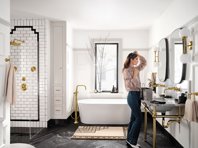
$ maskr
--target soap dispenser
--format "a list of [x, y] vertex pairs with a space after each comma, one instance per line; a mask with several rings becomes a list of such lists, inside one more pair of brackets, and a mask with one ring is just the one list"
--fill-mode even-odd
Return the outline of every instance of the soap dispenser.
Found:
[[113, 84], [112, 91], [110, 92], [115, 93], [116, 91], [116, 89], [114, 85]]
[[181, 97], [180, 95], [179, 98], [178, 103], [180, 104], [184, 104], [186, 102], [187, 96], [187, 92], [185, 93], [181, 93]]

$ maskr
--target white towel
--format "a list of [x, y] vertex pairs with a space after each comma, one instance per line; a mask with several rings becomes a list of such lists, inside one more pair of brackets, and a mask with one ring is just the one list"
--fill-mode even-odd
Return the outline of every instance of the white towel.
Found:
[[194, 99], [187, 99], [185, 105], [185, 111], [183, 119], [187, 120], [189, 122], [198, 122], [198, 102]]
[[16, 100], [16, 82], [14, 65], [12, 64], [7, 64], [6, 71], [5, 86], [5, 92], [6, 100], [11, 104], [15, 104]]

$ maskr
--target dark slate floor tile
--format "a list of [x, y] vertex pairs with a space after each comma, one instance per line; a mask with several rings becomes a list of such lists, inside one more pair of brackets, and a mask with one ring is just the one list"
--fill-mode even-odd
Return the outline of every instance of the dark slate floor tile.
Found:
[[[20, 134], [12, 133], [11, 136], [11, 142], [13, 143], [18, 142], [29, 143], [33, 145], [37, 148], [129, 148], [126, 144], [125, 140], [75, 140], [71, 139], [71, 137], [77, 128], [78, 127], [72, 123], [74, 122], [70, 119], [66, 121], [56, 121], [56, 123], [49, 126], [49, 128], [44, 129], [30, 140], [29, 138], [29, 134], [22, 133]], [[173, 142], [174, 140], [167, 136], [166, 130], [162, 130], [158, 125], [157, 130], [157, 147], [160, 148], [183, 148], [177, 143]], [[147, 138], [147, 142], [144, 142], [143, 137], [144, 136], [143, 129], [143, 125], [142, 123], [142, 127], [138, 142], [142, 147], [143, 148], [152, 148], [152, 119], [149, 119], [148, 122]], [[79, 125], [83, 125], [81, 122]]]

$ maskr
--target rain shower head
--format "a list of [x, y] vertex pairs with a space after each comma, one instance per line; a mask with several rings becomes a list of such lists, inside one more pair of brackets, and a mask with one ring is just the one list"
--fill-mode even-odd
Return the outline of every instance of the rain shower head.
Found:
[[10, 45], [15, 46], [19, 46], [26, 41], [15, 39], [11, 41], [10, 40]]

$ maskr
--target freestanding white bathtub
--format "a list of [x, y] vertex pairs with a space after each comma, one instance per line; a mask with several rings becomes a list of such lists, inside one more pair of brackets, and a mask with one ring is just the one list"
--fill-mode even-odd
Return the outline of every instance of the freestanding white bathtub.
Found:
[[82, 123], [89, 124], [128, 124], [130, 119], [130, 116], [131, 112], [129, 106], [128, 108], [127, 100], [125, 99], [84, 99], [78, 101], [80, 117]]

